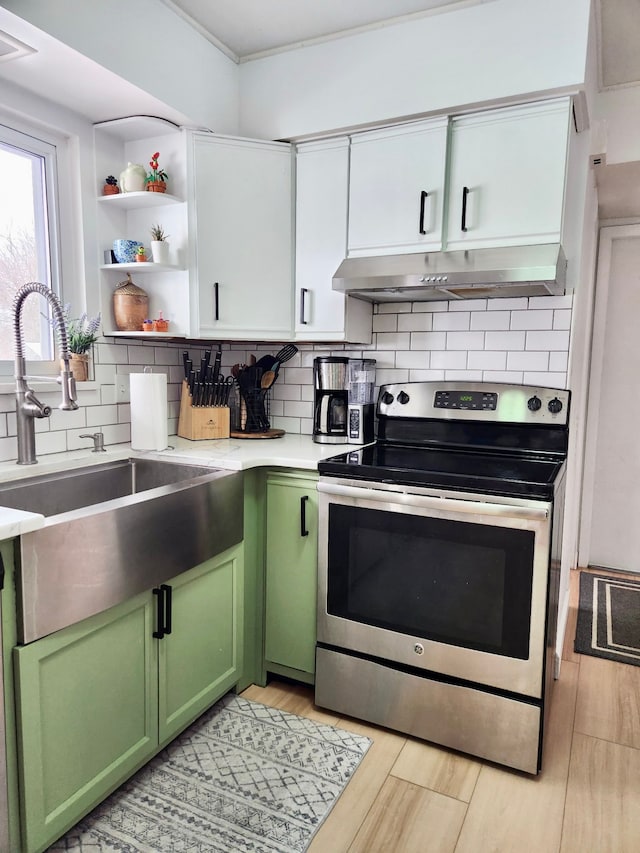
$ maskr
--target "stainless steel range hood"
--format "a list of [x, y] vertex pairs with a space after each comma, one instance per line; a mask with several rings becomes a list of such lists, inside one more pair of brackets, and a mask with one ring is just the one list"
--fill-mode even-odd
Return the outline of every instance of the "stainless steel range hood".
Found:
[[566, 260], [561, 244], [538, 244], [540, 245], [477, 249], [345, 259], [333, 276], [333, 289], [371, 302], [449, 300], [470, 298], [557, 295], [565, 293]]

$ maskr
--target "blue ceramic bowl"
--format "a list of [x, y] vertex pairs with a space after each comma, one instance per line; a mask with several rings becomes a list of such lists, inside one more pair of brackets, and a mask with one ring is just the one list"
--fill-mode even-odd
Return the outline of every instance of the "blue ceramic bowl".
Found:
[[138, 241], [126, 239], [116, 239], [113, 243], [113, 252], [118, 263], [130, 263], [135, 262], [138, 248], [144, 245]]

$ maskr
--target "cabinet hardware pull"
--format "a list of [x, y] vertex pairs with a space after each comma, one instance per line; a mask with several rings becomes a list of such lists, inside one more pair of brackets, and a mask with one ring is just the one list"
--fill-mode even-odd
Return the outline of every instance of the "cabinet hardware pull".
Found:
[[172, 588], [170, 585], [162, 584], [160, 588], [164, 593], [165, 601], [164, 614], [164, 620], [163, 631], [165, 635], [170, 635], [172, 632]]
[[215, 281], [214, 286], [214, 320], [217, 321], [219, 320], [219, 283]]
[[308, 495], [300, 498], [300, 533], [301, 537], [308, 536], [309, 532], [306, 526], [306, 503], [309, 499]]
[[427, 232], [424, 227], [425, 207], [426, 200], [428, 196], [428, 192], [423, 190], [420, 195], [420, 204], [419, 227], [419, 233], [424, 236]]
[[153, 632], [152, 636], [157, 639], [162, 639], [164, 636], [163, 624], [164, 616], [164, 592], [162, 588], [153, 588], [153, 595], [157, 597], [156, 606], [156, 624], [157, 628]]
[[300, 324], [306, 324], [309, 322], [305, 319], [306, 309], [306, 296], [308, 292], [308, 288], [301, 288], [300, 311]]
[[462, 205], [461, 228], [462, 232], [466, 232], [467, 230], [466, 218], [467, 214], [467, 198], [470, 191], [468, 187], [464, 186], [462, 194]]

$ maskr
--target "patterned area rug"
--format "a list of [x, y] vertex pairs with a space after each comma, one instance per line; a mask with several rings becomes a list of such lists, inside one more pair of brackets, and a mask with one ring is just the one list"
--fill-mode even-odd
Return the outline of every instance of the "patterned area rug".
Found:
[[575, 643], [574, 648], [576, 652], [640, 666], [640, 581], [635, 581], [623, 576], [603, 576], [581, 571], [580, 581], [579, 608]]
[[48, 851], [81, 851], [85, 853], [237, 853], [295, 853], [306, 850], [312, 838], [332, 808], [371, 744], [369, 739], [229, 694], [54, 845]]

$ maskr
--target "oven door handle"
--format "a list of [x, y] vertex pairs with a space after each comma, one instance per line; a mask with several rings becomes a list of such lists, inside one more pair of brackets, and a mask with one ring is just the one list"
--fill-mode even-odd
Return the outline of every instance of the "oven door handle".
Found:
[[324, 482], [318, 482], [317, 487], [318, 491], [329, 495], [366, 500], [388, 504], [393, 503], [397, 505], [446, 512], [453, 512], [469, 515], [481, 515], [508, 518], [517, 518], [538, 521], [543, 521], [549, 518], [549, 507], [545, 504], [541, 507], [526, 507], [514, 505], [497, 504], [473, 500], [464, 500], [413, 494], [399, 491], [391, 491], [362, 488]]

